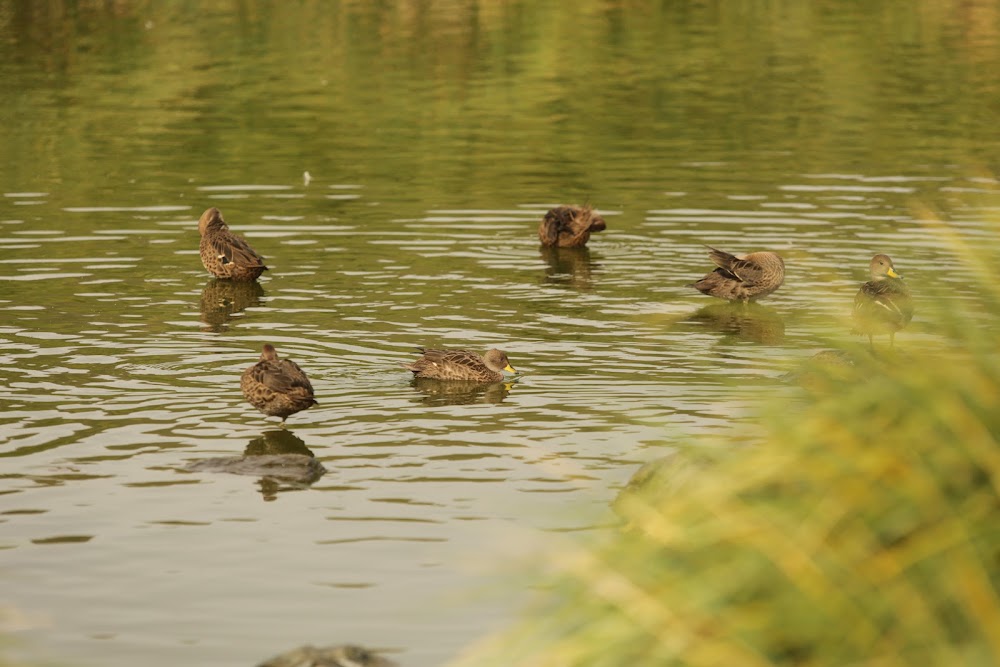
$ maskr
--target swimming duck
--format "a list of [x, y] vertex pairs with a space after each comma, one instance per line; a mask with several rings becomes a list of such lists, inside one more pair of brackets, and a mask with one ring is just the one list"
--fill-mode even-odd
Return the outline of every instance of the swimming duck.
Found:
[[776, 253], [766, 251], [750, 253], [742, 256], [737, 256], [709, 247], [709, 256], [718, 268], [688, 286], [696, 289], [705, 294], [732, 301], [746, 302], [769, 295], [782, 285], [784, 278], [784, 262]]
[[254, 251], [243, 237], [231, 233], [218, 208], [211, 207], [202, 214], [199, 221], [199, 231], [201, 236], [200, 253], [203, 265], [214, 276], [221, 279], [230, 279], [238, 281], [249, 281], [256, 280], [266, 268], [262, 257]]
[[539, 238], [543, 246], [574, 247], [583, 247], [589, 239], [591, 234], [602, 231], [606, 228], [605, 220], [590, 207], [566, 206], [559, 206], [548, 211], [540, 224], [538, 231]]
[[462, 380], [488, 383], [501, 381], [505, 378], [503, 372], [516, 373], [504, 352], [493, 348], [481, 356], [474, 352], [463, 350], [445, 350], [420, 348], [423, 356], [411, 364], [403, 364], [403, 367], [413, 372], [415, 377], [442, 380]]
[[913, 318], [913, 307], [909, 289], [901, 277], [895, 270], [891, 258], [884, 254], [876, 254], [870, 262], [870, 280], [861, 286], [855, 297], [853, 312], [856, 333], [868, 336], [870, 345], [873, 346], [872, 338], [874, 334], [888, 333], [890, 340], [890, 346], [894, 346], [894, 334], [906, 326]]
[[269, 344], [264, 344], [259, 362], [245, 370], [241, 377], [241, 389], [246, 400], [265, 415], [281, 417], [283, 425], [288, 416], [317, 404], [312, 386], [304, 371], [293, 361], [279, 358], [275, 348]]

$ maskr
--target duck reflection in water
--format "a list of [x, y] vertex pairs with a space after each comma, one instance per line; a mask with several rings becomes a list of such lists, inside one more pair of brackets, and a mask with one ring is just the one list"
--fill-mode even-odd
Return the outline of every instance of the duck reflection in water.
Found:
[[263, 433], [249, 442], [242, 456], [208, 458], [192, 462], [186, 468], [191, 471], [204, 472], [217, 472], [258, 477], [260, 491], [265, 501], [275, 500], [279, 492], [305, 489], [325, 474], [326, 470], [301, 439], [286, 429], [275, 429]]
[[548, 265], [545, 271], [544, 283], [568, 287], [578, 290], [589, 290], [592, 286], [592, 271], [601, 265], [593, 260], [590, 249], [586, 247], [557, 247], [543, 246], [539, 249], [541, 259]]
[[784, 322], [778, 312], [765, 306], [754, 303], [729, 302], [706, 305], [684, 321], [698, 323], [725, 334], [731, 335], [741, 340], [767, 345], [777, 345], [783, 341], [785, 332]]
[[245, 282], [211, 279], [206, 284], [202, 292], [200, 303], [200, 314], [203, 325], [202, 330], [210, 331], [218, 333], [227, 330], [231, 319], [240, 316], [248, 307], [261, 307], [265, 293], [262, 286], [257, 281]]
[[414, 377], [410, 385], [423, 395], [415, 401], [430, 406], [463, 405], [481, 403], [498, 404], [505, 400], [512, 388], [515, 381], [487, 383], [471, 381], [445, 381], [426, 378]]
[[301, 455], [314, 458], [313, 452], [308, 448], [303, 440], [287, 429], [275, 429], [264, 432], [250, 441], [244, 451], [244, 455], [248, 457], [254, 456]]

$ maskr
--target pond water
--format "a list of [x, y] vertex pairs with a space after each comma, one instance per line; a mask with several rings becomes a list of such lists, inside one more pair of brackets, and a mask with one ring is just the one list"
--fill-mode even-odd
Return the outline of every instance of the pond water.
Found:
[[[404, 667], [441, 666], [477, 637], [511, 620], [522, 593], [494, 575], [555, 533], [594, 531], [609, 523], [608, 504], [637, 468], [683, 442], [735, 447], [756, 439], [752, 410], [782, 389], [780, 375], [830, 343], [850, 342], [850, 306], [873, 253], [888, 252], [917, 295], [945, 289], [960, 300], [971, 277], [926, 218], [972, 239], [991, 236], [1000, 210], [995, 157], [1000, 133], [1000, 12], [993, 2], [927, 2], [811, 7], [804, 3], [484, 2], [210, 2], [200, 4], [0, 1], [0, 345], [0, 631], [11, 659], [72, 665], [247, 665], [299, 644], [357, 643], [388, 649]], [[738, 252], [773, 249], [787, 261], [786, 286], [755, 308], [733, 311], [685, 286], [712, 268], [703, 243]], [[402, 367], [421, 345], [505, 350], [522, 376], [517, 382], [458, 393], [415, 385]], [[278, 426], [243, 401], [238, 379], [268, 341], [311, 376], [320, 404]], [[198, 259], [197, 216], [216, 205], [270, 265], [258, 286], [233, 286], [210, 279]], [[312, 485], [189, 469], [193, 461], [245, 452], [311, 451], [329, 471]], [[534, 231], [547, 208], [560, 203], [593, 204], [609, 225], [579, 252], [542, 252]], [[897, 349], [934, 344], [933, 328], [919, 302], [915, 322], [896, 337]]]

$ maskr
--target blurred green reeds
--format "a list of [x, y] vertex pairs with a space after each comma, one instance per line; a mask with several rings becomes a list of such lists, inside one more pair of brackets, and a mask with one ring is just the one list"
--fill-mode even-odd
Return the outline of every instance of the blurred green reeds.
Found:
[[698, 667], [796, 665], [909, 666], [1000, 665], [1000, 361], [995, 324], [1000, 311], [1000, 264], [989, 243], [965, 245], [942, 224], [930, 223], [931, 229], [979, 278], [976, 298], [948, 299], [947, 289], [920, 299], [930, 343], [918, 346], [901, 335], [894, 351], [883, 341], [873, 353], [852, 342], [843, 354], [822, 355], [801, 372], [808, 375], [790, 408], [788, 393], [781, 393], [761, 418], [767, 435], [761, 445], [728, 449], [693, 445], [643, 468], [613, 504], [623, 523], [609, 534], [589, 543], [564, 540], [546, 554], [552, 570], [533, 583], [538, 601], [517, 627], [474, 647], [456, 664], [573, 667], [672, 665]]

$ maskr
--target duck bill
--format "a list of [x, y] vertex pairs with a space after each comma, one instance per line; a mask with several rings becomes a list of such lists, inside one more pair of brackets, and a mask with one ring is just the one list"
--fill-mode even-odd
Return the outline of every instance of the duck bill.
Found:
[[517, 372], [513, 367], [513, 366], [508, 363], [506, 367], [505, 366], [503, 370], [507, 372], [516, 374]]
[[901, 279], [902, 277], [891, 267], [887, 270], [886, 275], [893, 278], [897, 278]]

